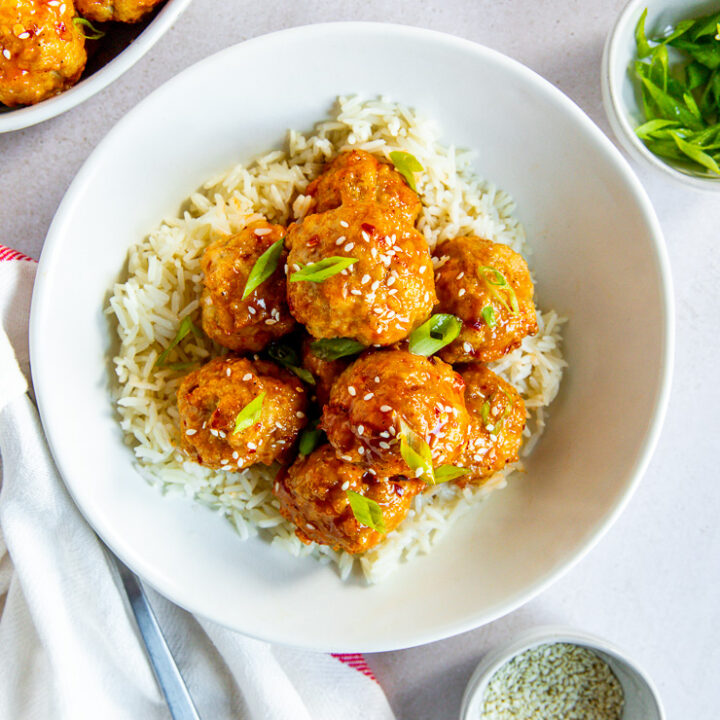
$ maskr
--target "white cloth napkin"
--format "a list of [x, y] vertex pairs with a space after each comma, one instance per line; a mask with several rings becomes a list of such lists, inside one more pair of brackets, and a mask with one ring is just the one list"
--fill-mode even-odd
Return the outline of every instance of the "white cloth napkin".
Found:
[[[28, 395], [29, 362], [27, 332], [30, 298], [36, 265], [29, 259], [0, 245], [0, 609], [0, 719], [5, 720], [167, 720], [170, 716], [151, 670], [132, 615], [105, 551], [70, 499], [51, 458], [34, 405]], [[386, 699], [362, 655], [333, 655], [308, 652], [262, 643], [190, 615], [149, 590], [151, 601], [203, 720], [352, 720], [356, 719], [391, 720], [393, 716]]]

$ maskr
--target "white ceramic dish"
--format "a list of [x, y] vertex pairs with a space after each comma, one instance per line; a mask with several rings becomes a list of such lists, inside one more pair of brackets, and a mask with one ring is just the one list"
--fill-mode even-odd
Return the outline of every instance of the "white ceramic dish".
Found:
[[609, 642], [583, 631], [561, 626], [533, 628], [514, 639], [510, 644], [496, 649], [486, 655], [479, 664], [468, 683], [461, 706], [460, 720], [479, 720], [484, 702], [484, 695], [490, 681], [496, 672], [514, 657], [530, 649], [546, 643], [567, 643], [584, 647], [594, 652], [607, 663], [622, 686], [624, 698], [623, 720], [664, 720], [665, 716], [657, 689], [647, 674], [621, 650]]
[[0, 106], [0, 133], [13, 131], [34, 125], [59, 115], [87, 100], [119, 77], [143, 57], [148, 50], [162, 37], [191, 2], [191, 0], [168, 0], [144, 30], [124, 49], [108, 62], [93, 73], [85, 75], [76, 85], [60, 94], [35, 105], [10, 109]]
[[[55, 459], [78, 506], [108, 545], [155, 588], [184, 607], [257, 638], [318, 649], [378, 651], [424, 643], [467, 630], [505, 614], [538, 593], [581, 558], [619, 515], [644, 472], [660, 429], [669, 391], [673, 340], [671, 282], [661, 231], [646, 195], [619, 152], [579, 108], [547, 82], [513, 60], [475, 44], [438, 33], [399, 26], [348, 23], [304, 27], [265, 36], [228, 49], [184, 71], [137, 106], [101, 142], [73, 182], [54, 219], [40, 261], [31, 317], [32, 367], [42, 418]], [[528, 473], [456, 525], [433, 553], [407, 564], [383, 584], [342, 583], [332, 569], [290, 556], [258, 539], [242, 543], [228, 524], [198, 504], [163, 497], [139, 477], [115, 417], [109, 394], [112, 337], [105, 310], [109, 289], [122, 272], [129, 244], [143, 236], [209, 176], [281, 143], [287, 128], [309, 129], [327, 113], [338, 93], [386, 94], [438, 120], [447, 142], [478, 149], [477, 170], [514, 195], [536, 252], [532, 261], [539, 283], [539, 303], [567, 315], [566, 356], [570, 364], [546, 432], [528, 464]]]
[[635, 134], [634, 129], [644, 122], [639, 90], [629, 70], [637, 55], [634, 33], [636, 25], [644, 9], [648, 9], [646, 32], [650, 36], [684, 19], [702, 16], [718, 10], [717, 0], [630, 0], [619, 16], [606, 41], [603, 55], [601, 80], [603, 104], [612, 129], [624, 149], [638, 162], [647, 163], [685, 185], [696, 189], [720, 191], [720, 179], [696, 175], [685, 169], [673, 166], [651, 152]]

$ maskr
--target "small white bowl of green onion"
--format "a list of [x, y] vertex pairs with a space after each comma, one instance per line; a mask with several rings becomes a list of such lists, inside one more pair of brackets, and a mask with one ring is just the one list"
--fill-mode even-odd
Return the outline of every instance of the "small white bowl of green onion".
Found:
[[647, 162], [686, 185], [705, 190], [720, 190], [720, 0], [631, 0], [622, 11], [606, 42], [602, 65], [602, 92], [604, 106], [614, 133], [627, 152], [640, 162]]

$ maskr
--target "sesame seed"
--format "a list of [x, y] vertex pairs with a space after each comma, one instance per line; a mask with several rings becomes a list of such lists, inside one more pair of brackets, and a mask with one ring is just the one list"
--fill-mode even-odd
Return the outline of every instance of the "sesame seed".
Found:
[[362, 296], [363, 292], [357, 289], [351, 289], [350, 292], [352, 295], [357, 296]]
[[348, 480], [345, 480], [341, 486], [341, 489], [344, 491], [348, 489], [350, 484]]
[[2, 54], [7, 60], [11, 59], [11, 54], [9, 50], [8, 49], [4, 49]]
[[355, 386], [348, 386], [348, 392], [352, 397], [356, 396], [356, 389], [353, 387]]
[[247, 443], [247, 447], [251, 450], [256, 450], [257, 448], [257, 444], [251, 441], [250, 441]]
[[387, 431], [383, 431], [379, 433], [380, 437], [387, 438], [391, 437], [390, 436], [390, 435]]
[[398, 291], [397, 288], [392, 288], [394, 289], [389, 290], [388, 294], [392, 296], [394, 296], [396, 295]]
[[30, 37], [30, 33], [28, 32], [22, 32], [21, 34], [17, 36], [19, 40], [20, 39], [26, 39]]
[[379, 376], [375, 376], [374, 381], [377, 385], [380, 381], [380, 380]]
[[371, 288], [372, 291], [376, 291], [379, 287], [380, 285], [380, 281], [377, 281], [377, 280], [372, 283]]
[[343, 249], [345, 250], [343, 251], [350, 252], [354, 247], [354, 243], [350, 242], [345, 245]]
[[424, 274], [424, 273], [426, 270], [426, 266], [421, 266], [419, 269], [419, 274]]
[[352, 457], [347, 455], [343, 455], [342, 454], [341, 459], [347, 462], [352, 462]]
[[192, 428], [190, 428], [186, 430], [185, 434], [189, 436], [191, 436], [197, 433], [197, 430]]
[[227, 368], [226, 369], [226, 376], [229, 377], [231, 376], [231, 368], [229, 367]]
[[464, 352], [469, 353], [472, 351], [472, 347], [470, 343], [468, 342], [464, 342], [463, 344], [463, 348]]
[[250, 306], [249, 305], [248, 309], [251, 315], [255, 315], [257, 311], [256, 310], [254, 307]]
[[380, 440], [379, 445], [382, 449], [389, 449], [390, 447], [389, 443]]
[[239, 456], [239, 455], [238, 451], [234, 451], [232, 454], [233, 459], [237, 460]]
[[391, 286], [395, 283], [397, 279], [397, 275], [393, 274], [392, 273], [388, 279], [387, 283], [388, 284], [386, 285]]
[[279, 491], [280, 487], [280, 483], [275, 481], [274, 486], [275, 491]]
[[335, 245], [339, 246], [343, 244], [345, 242], [346, 238], [345, 236], [340, 236], [336, 241]]
[[363, 231], [362, 230], [361, 234], [363, 238], [366, 242], [369, 242], [370, 238], [367, 232]]
[[300, 419], [304, 418], [305, 417], [305, 413], [301, 411], [297, 411], [296, 413], [296, 417]]
[[307, 529], [314, 530], [315, 528], [315, 526], [314, 525], [310, 523], [306, 523], [306, 525]]
[[396, 432], [396, 430], [394, 426], [390, 426], [388, 429], [391, 435], [395, 436]]
[[346, 228], [350, 226], [349, 225], [346, 221], [342, 220], [341, 219], [340, 224], [341, 226]]
[[424, 471], [423, 468], [417, 468], [415, 472], [415, 477], [418, 478], [422, 476]]
[[252, 373], [248, 372], [242, 377], [243, 381], [248, 381], [252, 379]]
[[269, 228], [259, 228], [254, 230], [254, 234], [257, 236], [263, 236], [273, 231]]
[[365, 448], [361, 446], [358, 448], [358, 452], [360, 455], [364, 455], [365, 452]]
[[463, 288], [461, 288], [458, 293], [458, 296], [461, 297], [466, 293], [466, 290]]
[[390, 412], [392, 409], [392, 407], [386, 404], [380, 407], [380, 411], [383, 412]]
[[226, 433], [223, 431], [218, 431], [218, 436], [223, 439], [227, 438], [226, 437]]
[[359, 425], [358, 427], [357, 425], [357, 431], [358, 435], [363, 435], [364, 430], [364, 426], [363, 425]]
[[218, 431], [214, 429], [210, 429], [210, 432], [214, 437], [218, 437]]
[[366, 394], [363, 399], [366, 401], [370, 400], [371, 399], [374, 397], [374, 393], [370, 392]]
[[464, 271], [458, 274], [456, 278], [458, 280], [462, 279], [462, 276], [463, 278], [465, 274]]
[[371, 277], [369, 274], [365, 274], [361, 279], [361, 284], [365, 284], [370, 281]]

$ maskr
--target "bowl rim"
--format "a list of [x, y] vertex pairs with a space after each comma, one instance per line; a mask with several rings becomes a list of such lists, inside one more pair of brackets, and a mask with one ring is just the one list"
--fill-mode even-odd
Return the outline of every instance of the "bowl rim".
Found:
[[615, 66], [617, 58], [620, 53], [620, 38], [623, 30], [636, 19], [634, 17], [639, 8], [650, 4], [647, 0], [629, 0], [619, 14], [605, 41], [601, 64], [601, 91], [604, 108], [613, 132], [622, 146], [632, 158], [639, 162], [645, 162], [687, 186], [710, 192], [720, 191], [720, 178], [709, 177], [705, 178], [683, 172], [654, 154], [640, 141], [630, 123], [621, 98], [621, 90], [615, 82], [611, 69]]
[[[307, 649], [341, 652], [379, 652], [411, 647], [446, 638], [481, 626], [509, 613], [531, 600], [569, 571], [598, 543], [626, 507], [646, 470], [661, 431], [669, 399], [674, 355], [674, 305], [670, 267], [660, 225], [648, 196], [626, 160], [610, 140], [576, 103], [545, 79], [518, 61], [483, 45], [441, 32], [397, 24], [347, 21], [300, 26], [262, 35], [226, 48], [195, 63], [162, 84], [117, 122], [84, 163], [69, 187], [52, 222], [40, 260], [31, 309], [30, 340], [33, 380], [37, 389], [39, 409], [51, 451], [71, 495], [87, 520], [116, 555], [162, 594], [190, 612], [203, 616], [203, 609], [185, 601], [166, 589], [162, 574], [122, 544], [109, 524], [96, 522], [74, 485], [64, 449], [54, 444], [43, 388], [46, 363], [53, 362], [44, 356], [41, 317], [52, 304], [52, 298], [45, 290], [43, 278], [52, 275], [56, 263], [63, 253], [62, 242], [76, 204], [99, 156], [113, 134], [121, 132], [134, 113], [141, 113], [150, 99], [166, 90], [168, 85], [193, 72], [198, 65], [237, 51], [241, 47], [253, 47], [272, 39], [303, 36], [306, 42], [314, 36], [335, 32], [369, 33], [391, 38], [393, 34], [430, 42], [442, 43], [485, 58], [489, 57], [543, 88], [603, 147], [617, 167], [617, 171], [627, 182], [647, 226], [655, 258], [661, 295], [662, 334], [661, 351], [663, 356], [652, 411], [643, 439], [628, 470], [628, 480], [613, 509], [600, 520], [594, 533], [576, 549], [572, 558], [536, 581], [498, 608], [439, 623], [431, 628], [415, 632], [411, 638], [382, 637], [357, 645], [296, 644]], [[242, 629], [243, 633], [265, 641], [290, 644], [287, 639], [274, 635], [254, 636], [252, 630]]]
[[665, 713], [658, 690], [653, 680], [644, 669], [623, 650], [616, 645], [596, 635], [571, 626], [559, 625], [547, 625], [534, 627], [515, 635], [507, 642], [494, 647], [481, 660], [468, 681], [461, 703], [460, 720], [469, 720], [480, 715], [474, 712], [480, 709], [480, 704], [490, 681], [497, 671], [515, 657], [526, 651], [543, 644], [567, 643], [603, 652], [622, 663], [639, 679], [644, 683], [655, 703], [658, 714], [658, 720], [665, 720]]
[[30, 106], [25, 106], [0, 113], [0, 133], [10, 132], [26, 128], [60, 115], [84, 102], [116, 80], [140, 60], [161, 38], [193, 0], [168, 0], [156, 16], [138, 36], [109, 62], [91, 75], [80, 80], [77, 84], [57, 95]]

